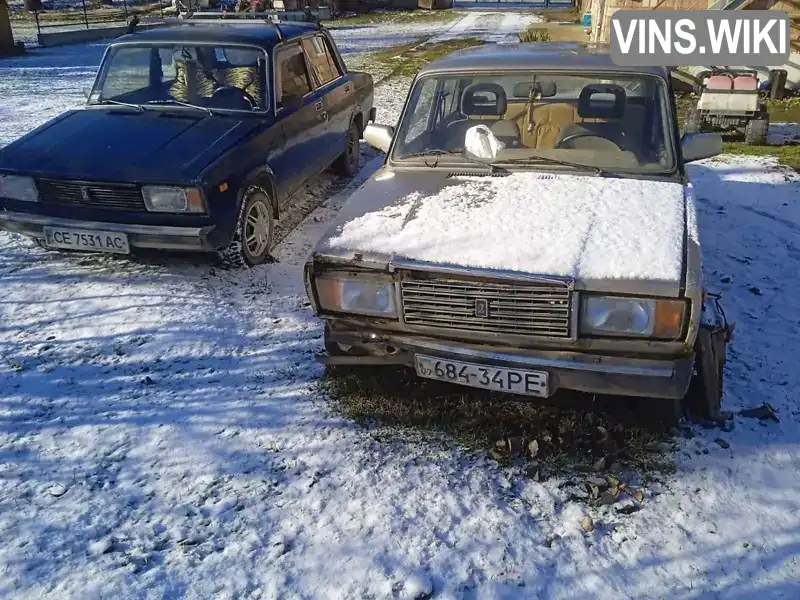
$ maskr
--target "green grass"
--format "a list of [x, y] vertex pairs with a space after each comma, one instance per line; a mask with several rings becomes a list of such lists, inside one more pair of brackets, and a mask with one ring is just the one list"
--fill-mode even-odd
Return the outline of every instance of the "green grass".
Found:
[[468, 449], [484, 450], [501, 463], [509, 464], [518, 459], [529, 458], [528, 446], [535, 439], [540, 449], [536, 458], [544, 476], [568, 470], [588, 471], [599, 458], [604, 458], [608, 467], [616, 463], [623, 468], [670, 470], [671, 466], [665, 456], [648, 451], [648, 446], [666, 438], [667, 432], [652, 409], [654, 401], [644, 403], [637, 399], [607, 398], [560, 392], [545, 402], [518, 396], [498, 394], [417, 378], [412, 370], [399, 367], [356, 368], [328, 368], [328, 376], [321, 385], [337, 411], [365, 426], [397, 428], [433, 437], [447, 435]]
[[442, 23], [452, 21], [466, 14], [462, 11], [450, 10], [436, 10], [432, 11], [420, 10], [387, 10], [367, 13], [326, 22], [326, 27], [330, 28], [387, 23], [407, 24], [424, 23]]
[[776, 157], [779, 163], [789, 167], [800, 173], [800, 145], [768, 146], [754, 146], [748, 145], [738, 139], [732, 139], [724, 137], [723, 149], [725, 153], [740, 154], [755, 156], [767, 156]]
[[405, 45], [394, 47], [371, 54], [369, 58], [370, 62], [380, 63], [389, 68], [390, 74], [386, 79], [394, 77], [413, 77], [423, 67], [430, 62], [459, 50], [483, 44], [482, 40], [474, 38], [467, 38], [420, 45], [424, 40], [418, 40]]

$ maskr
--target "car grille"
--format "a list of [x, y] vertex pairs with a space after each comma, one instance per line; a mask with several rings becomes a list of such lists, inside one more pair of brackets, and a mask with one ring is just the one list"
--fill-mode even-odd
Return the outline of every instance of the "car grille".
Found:
[[73, 181], [68, 180], [36, 179], [37, 186], [41, 202], [47, 204], [88, 207], [122, 211], [146, 211], [140, 188], [135, 185], [105, 184]]
[[401, 282], [401, 290], [404, 319], [407, 325], [464, 330], [475, 332], [510, 334], [528, 336], [570, 338], [571, 290], [569, 284], [551, 281], [526, 283], [482, 283], [463, 280], [440, 279], [422, 280], [406, 279]]

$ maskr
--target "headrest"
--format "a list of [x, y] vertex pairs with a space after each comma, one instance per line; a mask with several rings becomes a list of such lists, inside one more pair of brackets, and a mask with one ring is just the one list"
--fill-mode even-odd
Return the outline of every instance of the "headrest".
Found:
[[578, 115], [582, 118], [621, 118], [624, 114], [626, 102], [626, 94], [624, 88], [616, 84], [589, 84], [582, 89], [578, 102]]
[[463, 92], [461, 102], [461, 113], [468, 116], [479, 115], [504, 115], [507, 108], [507, 100], [505, 91], [501, 85], [494, 83], [475, 83], [466, 87]]
[[555, 82], [549, 81], [544, 82], [535, 82], [533, 85], [529, 82], [521, 82], [515, 85], [513, 89], [513, 97], [518, 98], [530, 98], [532, 89], [535, 95], [543, 98], [556, 96], [557, 90]]

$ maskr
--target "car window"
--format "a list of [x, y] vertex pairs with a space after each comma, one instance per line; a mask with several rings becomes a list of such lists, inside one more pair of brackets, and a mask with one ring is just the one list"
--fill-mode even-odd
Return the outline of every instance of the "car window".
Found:
[[412, 104], [413, 108], [412, 113], [407, 117], [408, 129], [406, 143], [413, 149], [415, 140], [416, 141], [427, 131], [433, 108], [436, 95], [436, 80], [432, 78], [425, 80], [421, 85], [416, 87], [416, 101]]
[[301, 46], [297, 44], [279, 53], [277, 60], [278, 86], [279, 86], [278, 106], [280, 107], [284, 96], [294, 95], [303, 96], [311, 91], [312, 87], [310, 81], [304, 57]]
[[324, 85], [337, 78], [341, 75], [327, 40], [322, 35], [317, 35], [310, 38], [303, 39], [302, 43], [310, 64], [316, 82], [319, 86]]
[[146, 47], [127, 48], [123, 51], [115, 52], [108, 69], [105, 75], [102, 88], [102, 95], [107, 98], [113, 98], [147, 88], [150, 81], [150, 71], [151, 49]]
[[144, 46], [125, 45], [112, 48], [101, 67], [99, 76], [90, 99], [90, 103], [113, 101], [152, 106], [175, 106], [179, 103], [189, 103], [199, 107], [250, 111], [264, 109], [268, 95], [266, 84], [267, 55], [262, 49], [241, 47], [187, 46], [179, 44], [164, 44]]
[[417, 160], [420, 153], [466, 153], [468, 134], [478, 126], [486, 126], [502, 146], [494, 152], [493, 161], [499, 164], [537, 164], [552, 159], [593, 167], [623, 171], [667, 171], [675, 167], [668, 91], [663, 81], [655, 77], [623, 73], [593, 73], [521, 72], [483, 72], [470, 76], [443, 73], [424, 77], [416, 81], [396, 134], [392, 158]]

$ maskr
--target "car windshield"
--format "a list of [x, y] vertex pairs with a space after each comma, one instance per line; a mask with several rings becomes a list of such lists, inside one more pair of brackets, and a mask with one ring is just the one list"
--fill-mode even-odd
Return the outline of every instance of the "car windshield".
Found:
[[266, 105], [267, 91], [265, 87], [267, 58], [264, 51], [257, 48], [204, 45], [190, 46], [175, 44], [141, 46], [131, 45], [112, 47], [103, 64], [89, 100], [90, 104], [131, 104], [139, 106], [178, 106], [208, 110], [230, 110], [245, 111], [262, 110]]
[[396, 137], [392, 160], [422, 160], [433, 166], [426, 154], [453, 161], [478, 156], [493, 164], [545, 164], [565, 169], [575, 165], [596, 169], [642, 172], [662, 172], [674, 169], [675, 161], [670, 139], [671, 129], [666, 88], [663, 81], [656, 77], [624, 74], [561, 74], [550, 72], [506, 72], [493, 74], [442, 74], [423, 77], [415, 84]]

